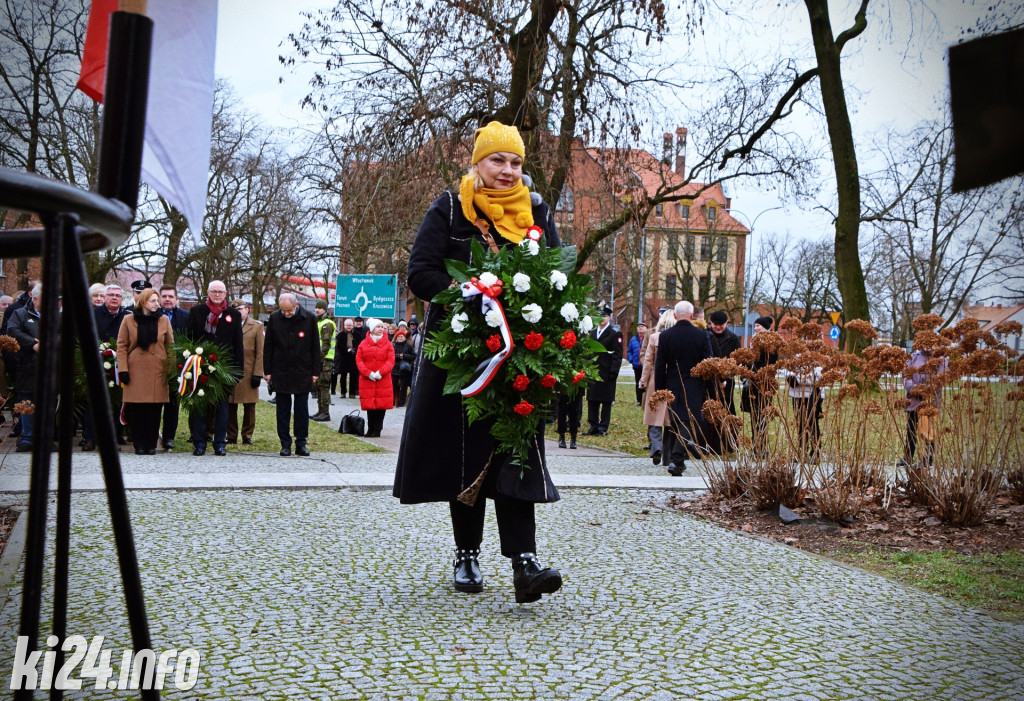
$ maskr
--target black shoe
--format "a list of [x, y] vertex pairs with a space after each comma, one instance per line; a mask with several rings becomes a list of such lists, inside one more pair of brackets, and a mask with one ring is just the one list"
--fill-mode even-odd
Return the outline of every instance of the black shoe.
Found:
[[323, 411], [325, 412], [319, 412], [310, 417], [310, 420], [314, 421], [323, 422], [330, 422], [331, 418], [329, 412]]
[[669, 464], [667, 467], [669, 473], [673, 476], [681, 476], [686, 469], [685, 462], [681, 465], [677, 466], [673, 464]]
[[145, 455], [147, 454], [145, 449], [135, 448], [134, 452], [135, 452], [136, 455]]
[[225, 448], [221, 447], [223, 448], [215, 448], [213, 453], [217, 456], [226, 456], [226, 452]]
[[593, 436], [600, 435], [600, 432], [598, 428], [594, 427], [593, 427], [584, 433], [584, 435]]
[[146, 455], [154, 455], [156, 454], [156, 450], [154, 449], [147, 449], [145, 452]]
[[454, 570], [454, 589], [459, 592], [476, 593], [483, 591], [484, 583], [478, 560], [479, 549], [456, 549], [453, 566]]
[[175, 444], [173, 440], [166, 440], [162, 442], [163, 449], [166, 451], [173, 451], [175, 447]]
[[88, 452], [92, 451], [96, 449], [96, 443], [90, 440], [85, 442], [82, 446], [82, 452]]
[[567, 446], [564, 434], [561, 434], [558, 441], [558, 447], [564, 450]]
[[15, 452], [21, 453], [26, 452], [31, 452], [32, 448], [32, 444], [27, 442], [18, 442], [16, 447]]
[[226, 439], [226, 443], [229, 444], [233, 444], [231, 445], [237, 444], [237, 438], [235, 439]]
[[310, 452], [308, 450], [305, 446], [298, 446], [297, 444], [295, 451], [295, 455], [305, 457], [310, 456]]
[[283, 447], [280, 452], [281, 457], [286, 457], [291, 455], [291, 451], [290, 448], [284, 447]]
[[196, 456], [201, 456], [205, 455], [206, 450], [204, 446], [204, 448], [198, 448], [198, 447], [193, 450], [193, 455]]
[[652, 454], [651, 458], [654, 465], [660, 465], [661, 462], [662, 452], [661, 450], [657, 450]]
[[253, 445], [253, 440], [249, 438], [243, 438], [242, 443], [244, 445]]
[[569, 447], [571, 449], [577, 449], [577, 441], [576, 436], [574, 433], [571, 437]]
[[522, 553], [513, 557], [513, 581], [515, 592], [515, 602], [520, 603], [528, 603], [538, 601], [542, 594], [550, 594], [561, 588], [562, 580], [560, 572], [554, 568], [546, 568], [542, 567], [533, 553]]
[[648, 444], [644, 446], [643, 446], [642, 450], [649, 451], [651, 450], [651, 446], [652, 445]]

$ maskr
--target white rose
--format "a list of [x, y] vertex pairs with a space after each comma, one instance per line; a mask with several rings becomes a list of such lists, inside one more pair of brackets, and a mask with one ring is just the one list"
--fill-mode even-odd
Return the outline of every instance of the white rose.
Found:
[[537, 304], [527, 304], [522, 309], [522, 315], [525, 320], [531, 323], [537, 323], [542, 317], [542, 308]]
[[202, 355], [204, 351], [202, 347], [200, 346], [195, 349], [196, 354]]
[[191, 372], [186, 372], [184, 377], [185, 377], [186, 380], [192, 379], [193, 375]]
[[580, 322], [579, 327], [580, 331], [585, 334], [589, 333], [594, 327], [593, 322], [590, 316], [583, 316]]
[[540, 249], [539, 245], [536, 241], [530, 240], [527, 245], [528, 247], [528, 251], [531, 256], [535, 256], [539, 254]]
[[496, 308], [492, 308], [485, 314], [484, 318], [485, 322], [490, 326], [494, 328], [499, 328], [502, 324], [502, 315]]
[[183, 357], [186, 358], [190, 357], [191, 353], [190, 351], [186, 350], [184, 350], [183, 353]]
[[112, 364], [108, 362], [104, 362], [103, 367], [108, 370], [112, 368]]
[[110, 387], [114, 387], [115, 385], [114, 381], [110, 380], [112, 381], [108, 381], [108, 386]]
[[465, 313], [461, 313], [452, 318], [451, 325], [452, 328], [455, 333], [462, 333], [465, 329], [468, 323], [469, 319], [468, 315]]
[[559, 291], [563, 290], [567, 284], [567, 276], [559, 270], [553, 270], [550, 275], [550, 282]]
[[497, 283], [498, 279], [493, 273], [489, 272], [484, 272], [479, 276], [479, 281], [482, 285], [486, 287], [490, 287]]
[[571, 322], [579, 318], [579, 312], [575, 304], [571, 303], [566, 303], [561, 307], [560, 312], [561, 316], [568, 322]]
[[205, 392], [202, 388], [197, 391], [197, 395], [201, 397], [204, 396], [205, 396]]
[[531, 285], [531, 281], [529, 276], [523, 273], [516, 273], [513, 278], [513, 287], [517, 292], [524, 293], [530, 289]]

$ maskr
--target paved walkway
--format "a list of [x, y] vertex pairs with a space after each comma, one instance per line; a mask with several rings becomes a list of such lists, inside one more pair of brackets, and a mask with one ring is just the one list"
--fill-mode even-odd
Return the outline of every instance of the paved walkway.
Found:
[[[150, 457], [122, 456], [155, 649], [199, 650], [200, 681], [188, 692], [165, 687], [165, 698], [198, 699], [956, 699], [1024, 699], [1024, 625], [1004, 622], [876, 576], [704, 523], [666, 508], [667, 500], [681, 488], [699, 486], [699, 478], [669, 478], [647, 461], [619, 456], [552, 455], [554, 480], [565, 488], [562, 502], [538, 508], [540, 558], [563, 569], [565, 588], [537, 604], [514, 605], [509, 564], [496, 553], [497, 531], [489, 511], [482, 563], [488, 586], [480, 595], [457, 594], [450, 588], [448, 507], [437, 504], [402, 507], [388, 493], [394, 455], [334, 454], [303, 459], [235, 454], [197, 459], [185, 453]], [[89, 490], [99, 483], [95, 456], [76, 456], [77, 491], [73, 498], [70, 633], [105, 636], [116, 669], [129, 638], [104, 494]], [[0, 612], [0, 685], [8, 687], [19, 613], [20, 559], [6, 556], [16, 582]], [[27, 475], [27, 456], [9, 455], [0, 470], [0, 504], [24, 503], [25, 495], [16, 491]], [[89, 689], [66, 698], [125, 698], [125, 692]]]

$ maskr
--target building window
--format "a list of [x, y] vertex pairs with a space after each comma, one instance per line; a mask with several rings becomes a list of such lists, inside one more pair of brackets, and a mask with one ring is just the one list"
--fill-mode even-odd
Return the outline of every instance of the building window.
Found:
[[705, 236], [701, 238], [700, 260], [711, 260], [711, 237]]
[[655, 218], [663, 218], [664, 212], [664, 204], [657, 204], [655, 208]]
[[687, 275], [682, 278], [682, 284], [681, 295], [682, 299], [690, 300], [692, 298], [693, 288], [693, 278]]
[[716, 251], [716, 262], [727, 262], [728, 258], [728, 240], [723, 238], [717, 242]]
[[698, 285], [698, 299], [702, 302], [708, 298], [710, 290], [710, 278], [706, 275], [699, 276]]
[[681, 216], [686, 219], [690, 219], [690, 204], [683, 204], [682, 209]]
[[556, 206], [556, 211], [570, 213], [574, 212], [574, 195], [573, 191], [569, 186], [565, 186]]
[[689, 261], [693, 260], [695, 247], [694, 237], [691, 235], [687, 235], [685, 241], [685, 247], [684, 251], [685, 259]]
[[715, 299], [720, 302], [726, 297], [726, 276], [720, 276], [715, 279]]
[[667, 247], [667, 254], [670, 259], [676, 259], [679, 255], [679, 237], [676, 235], [666, 235]]
[[675, 275], [667, 275], [665, 282], [665, 295], [666, 299], [670, 299], [676, 296], [677, 279]]
[[706, 212], [706, 217], [708, 222], [712, 222], [716, 221], [716, 216], [717, 208], [713, 206], [708, 206]]

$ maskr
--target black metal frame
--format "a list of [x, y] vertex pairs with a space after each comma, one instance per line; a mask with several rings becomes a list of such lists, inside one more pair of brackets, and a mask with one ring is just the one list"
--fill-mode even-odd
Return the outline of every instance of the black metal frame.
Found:
[[[134, 218], [141, 165], [153, 21], [142, 15], [116, 11], [111, 17], [98, 194], [31, 174], [0, 168], [0, 206], [36, 214], [44, 226], [40, 229], [3, 230], [0, 237], [5, 257], [42, 256], [42, 302], [34, 413], [38, 416], [33, 439], [20, 636], [27, 636], [29, 652], [38, 649], [50, 469], [55, 415], [59, 429], [53, 633], [63, 644], [67, 633], [67, 613], [73, 425], [72, 390], [74, 339], [80, 344], [125, 596], [134, 650], [152, 649], [138, 564], [105, 376], [103, 371], [82, 253], [116, 246], [128, 238]], [[158, 689], [143, 689], [140, 696], [147, 701], [161, 698]], [[16, 690], [15, 701], [28, 701], [34, 696], [31, 689]], [[54, 670], [63, 665], [63, 652], [57, 647]], [[50, 699], [63, 699], [63, 691], [52, 689]], [[63, 289], [65, 306], [62, 315], [58, 306]]]

